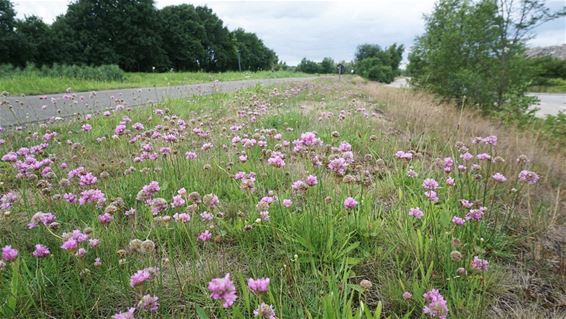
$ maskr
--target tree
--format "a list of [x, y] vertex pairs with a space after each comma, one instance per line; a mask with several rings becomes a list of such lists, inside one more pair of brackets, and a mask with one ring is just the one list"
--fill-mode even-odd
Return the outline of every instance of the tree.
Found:
[[23, 65], [30, 62], [38, 65], [48, 65], [52, 64], [57, 53], [55, 51], [56, 49], [53, 45], [53, 36], [50, 27], [46, 24], [37, 16], [30, 16], [22, 20], [18, 20], [16, 23], [16, 33], [20, 44], [21, 52], [19, 56], [19, 61], [14, 64]]
[[363, 44], [359, 46], [355, 55], [355, 68], [358, 74], [371, 80], [387, 83], [392, 82], [396, 76], [400, 74], [399, 68], [404, 50], [404, 46], [395, 43], [386, 49], [382, 49], [379, 45], [373, 44]]
[[303, 58], [299, 64], [296, 69], [297, 71], [311, 74], [320, 73], [321, 70], [319, 64], [313, 61]]
[[329, 57], [326, 57], [321, 61], [320, 66], [320, 73], [329, 74], [335, 73], [337, 72], [336, 67], [336, 65], [333, 59]]
[[256, 34], [247, 32], [240, 28], [232, 32], [233, 37], [237, 51], [240, 56], [240, 63], [243, 70], [255, 71], [272, 69], [278, 61], [278, 58], [274, 51], [266, 47], [261, 39], [258, 38]]
[[544, 6], [543, 1], [535, 0], [514, 1], [510, 0], [483, 0], [475, 1], [453, 0], [441, 0], [435, 6], [433, 13], [426, 18], [426, 33], [417, 39], [409, 57], [410, 64], [408, 70], [412, 77], [412, 84], [429, 90], [447, 98], [462, 100], [466, 97], [466, 101], [473, 105], [480, 105], [485, 111], [501, 109], [511, 96], [521, 96], [525, 91], [532, 77], [532, 69], [525, 56], [525, 44], [533, 28], [565, 12], [550, 13]]
[[13, 4], [8, 0], [0, 0], [0, 64], [5, 63], [13, 63], [13, 58], [17, 55], [14, 49], [17, 42], [17, 37], [15, 31], [14, 32], [16, 21], [15, 16], [16, 14], [13, 8]]
[[205, 49], [205, 55], [201, 65], [205, 70], [214, 72], [225, 71], [234, 69], [237, 64], [237, 59], [236, 50], [229, 30], [223, 25], [223, 21], [216, 16], [209, 7], [197, 7], [196, 11], [200, 19], [205, 30], [205, 37], [202, 42]]
[[163, 47], [171, 63], [172, 67], [176, 70], [185, 70], [196, 71], [200, 69], [202, 63], [206, 58], [206, 53], [204, 40], [206, 37], [206, 31], [194, 6], [186, 4], [175, 6], [169, 6], [165, 7], [159, 11], [160, 24], [161, 26], [160, 31], [163, 42]]

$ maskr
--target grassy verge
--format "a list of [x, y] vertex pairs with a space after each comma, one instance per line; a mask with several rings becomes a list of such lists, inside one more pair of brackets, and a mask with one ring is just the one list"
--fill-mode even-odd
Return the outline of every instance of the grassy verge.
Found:
[[[216, 94], [184, 101], [174, 101], [133, 111], [117, 110], [110, 115], [40, 127], [33, 131], [3, 133], [0, 155], [20, 150], [13, 163], [10, 155], [0, 164], [2, 205], [0, 246], [10, 245], [20, 253], [14, 260], [6, 261], [0, 277], [0, 317], [106, 318], [135, 306], [136, 318], [250, 318], [262, 302], [273, 305], [278, 318], [423, 318], [448, 312], [450, 318], [543, 318], [563, 316], [564, 279], [551, 231], [564, 223], [565, 197], [559, 191], [566, 178], [563, 156], [550, 151], [534, 136], [502, 128], [476, 115], [435, 103], [432, 97], [343, 78], [342, 82], [326, 80], [267, 89], [258, 87], [233, 94]], [[223, 300], [210, 299], [209, 281], [230, 273], [237, 300], [211, 285]], [[266, 293], [253, 293], [247, 286], [247, 278], [271, 278]], [[158, 296], [160, 305], [155, 314], [144, 308], [144, 295]], [[41, 259], [32, 256], [36, 243], [48, 246], [52, 254]], [[69, 249], [69, 240], [84, 240], [85, 235], [100, 242], [94, 247], [86, 240]], [[56, 214], [56, 224], [44, 218], [32, 217], [38, 211]], [[131, 276], [148, 267], [158, 267], [160, 272], [146, 271], [145, 276]], [[86, 196], [98, 188], [105, 196]], [[541, 178], [524, 174], [524, 170], [536, 171]], [[30, 221], [40, 225], [28, 230]], [[492, 178], [498, 173], [507, 179]]]
[[98, 81], [61, 77], [40, 76], [32, 73], [28, 74], [16, 74], [4, 76], [0, 76], [0, 92], [8, 92], [10, 95], [60, 93], [70, 88], [75, 92], [97, 90], [124, 88], [130, 88], [180, 85], [211, 82], [218, 80], [223, 81], [271, 78], [301, 77], [309, 75], [299, 72], [277, 71], [262, 71], [260, 72], [236, 72], [214, 73], [189, 72], [149, 73], [126, 73], [126, 77], [124, 81]]

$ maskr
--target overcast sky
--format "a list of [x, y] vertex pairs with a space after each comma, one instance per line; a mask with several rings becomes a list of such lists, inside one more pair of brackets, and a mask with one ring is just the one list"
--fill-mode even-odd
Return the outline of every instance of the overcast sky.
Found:
[[[360, 1], [353, 0], [345, 1], [205, 1], [155, 0], [156, 6], [160, 8], [171, 4], [189, 3], [208, 6], [220, 17], [231, 30], [241, 27], [248, 31], [256, 33], [267, 46], [275, 50], [280, 59], [291, 65], [296, 64], [304, 57], [314, 60], [320, 60], [327, 55], [337, 60], [352, 60], [357, 44], [366, 43], [375, 43], [386, 46], [396, 42], [410, 47], [415, 37], [423, 32], [424, 24], [422, 16], [432, 11], [435, 0], [386, 0]], [[69, 0], [13, 0], [19, 18], [28, 15], [37, 15], [50, 24], [58, 15], [65, 13]], [[566, 17], [549, 23], [537, 29], [537, 36], [528, 43], [532, 46], [558, 45], [566, 43]], [[561, 8], [566, 4], [566, 0], [551, 0], [546, 3], [553, 8]]]

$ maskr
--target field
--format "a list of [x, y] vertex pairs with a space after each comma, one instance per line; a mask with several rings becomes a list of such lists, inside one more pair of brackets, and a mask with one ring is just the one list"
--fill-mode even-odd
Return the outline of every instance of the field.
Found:
[[60, 93], [70, 88], [74, 92], [111, 89], [182, 85], [217, 81], [225, 81], [255, 79], [295, 77], [302, 77], [307, 75], [299, 72], [281, 71], [261, 71], [257, 72], [226, 72], [220, 73], [186, 72], [146, 73], [126, 73], [124, 81], [100, 81], [80, 79], [62, 76], [58, 77], [46, 76], [41, 76], [33, 72], [27, 73], [23, 72], [16, 74], [0, 76], [0, 93], [6, 92], [10, 95], [19, 95], [23, 94], [30, 95], [37, 94]]
[[428, 95], [345, 77], [272, 87], [174, 101], [129, 111], [119, 108], [105, 115], [85, 115], [79, 120], [0, 133], [0, 211], [0, 245], [3, 249], [0, 276], [0, 317], [19, 318], [277, 318], [564, 318], [566, 314], [566, 269], [560, 249], [564, 242], [566, 199], [561, 189], [566, 179], [565, 157], [533, 133], [502, 126], [470, 112], [441, 104]]

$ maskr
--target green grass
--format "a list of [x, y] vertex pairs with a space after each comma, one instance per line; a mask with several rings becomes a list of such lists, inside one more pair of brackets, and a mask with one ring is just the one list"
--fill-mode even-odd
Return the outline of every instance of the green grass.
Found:
[[[477, 171], [451, 172], [457, 186], [446, 186], [446, 174], [435, 159], [451, 156], [460, 162], [454, 140], [420, 132], [407, 133], [390, 121], [381, 121], [370, 114], [376, 105], [362, 90], [360, 83], [320, 81], [270, 89], [257, 87], [236, 93], [194, 97], [189, 101], [177, 100], [130, 112], [120, 111], [109, 117], [96, 116], [89, 121], [74, 121], [4, 134], [0, 154], [41, 143], [45, 132], [59, 133], [39, 159], [52, 155], [54, 173], [22, 179], [10, 163], [0, 161], [0, 195], [13, 190], [20, 199], [0, 216], [0, 246], [11, 245], [19, 250], [19, 257], [0, 272], [0, 317], [16, 318], [107, 318], [136, 304], [144, 293], [159, 296], [161, 305], [156, 315], [137, 310], [135, 318], [251, 318], [253, 310], [261, 301], [274, 305], [279, 318], [425, 318], [423, 293], [436, 287], [447, 300], [451, 318], [491, 318], [500, 298], [520, 298], [506, 283], [514, 275], [510, 265], [518, 263], [517, 248], [531, 236], [534, 229], [522, 227], [525, 215], [533, 225], [542, 225], [552, 211], [551, 204], [533, 198], [538, 186], [517, 183], [517, 173], [526, 168], [511, 158], [491, 164], [472, 161], [481, 165]], [[189, 223], [157, 222], [147, 204], [135, 198], [139, 191], [151, 181], [159, 181], [160, 189], [155, 196], [170, 201], [180, 188], [202, 195], [215, 193], [221, 201], [216, 208], [197, 201]], [[87, 228], [101, 242], [97, 249], [89, 248], [85, 257], [79, 258], [61, 248], [63, 232]], [[229, 310], [209, 297], [207, 282], [230, 272], [239, 298]], [[91, 187], [104, 191], [107, 201], [101, 206], [69, 204], [60, 197], [65, 193], [78, 193]], [[329, 161], [341, 153], [333, 149], [345, 141], [351, 143], [354, 160], [342, 177], [326, 168]], [[482, 221], [469, 221], [462, 227], [451, 224], [452, 217], [466, 215], [458, 200], [466, 198], [488, 208]], [[293, 141], [306, 131], [316, 132], [326, 145], [312, 146], [298, 154], [281, 141]], [[25, 226], [36, 211], [53, 212], [60, 226], [51, 230], [43, 226], [30, 230]], [[133, 290], [129, 285], [130, 276], [144, 267], [158, 267], [162, 270], [152, 280]], [[82, 166], [99, 178], [95, 186], [79, 186], [76, 178], [66, 181], [69, 170]], [[270, 292], [256, 297], [245, 285], [248, 278], [271, 277]], [[172, 154], [154, 160], [137, 161], [142, 145], [149, 143], [157, 153], [161, 147], [172, 147]], [[440, 184], [438, 204], [425, 199], [422, 183], [425, 178], [435, 178]], [[128, 250], [132, 239], [153, 240], [157, 250], [144, 254]], [[233, 176], [239, 171], [256, 173], [255, 191], [245, 190]], [[270, 221], [259, 221], [258, 201], [271, 193], [278, 198], [269, 206]], [[312, 174], [318, 177], [318, 184], [303, 191], [292, 191], [291, 184]], [[235, 135], [267, 141], [267, 147], [231, 145]], [[498, 147], [466, 143], [472, 153], [488, 152], [493, 155], [503, 155]], [[285, 154], [286, 165], [280, 169], [266, 164], [275, 149]], [[30, 256], [36, 243], [47, 245], [53, 254], [41, 260]], [[489, 260], [489, 271], [479, 272], [469, 266], [474, 255]], [[416, 156], [411, 162], [394, 158], [397, 150], [414, 150]], [[115, 128], [127, 115], [131, 120], [124, 135], [113, 137]], [[98, 222], [98, 214], [115, 209], [113, 221], [106, 226]], [[130, 126], [138, 121], [146, 127], [136, 143], [128, 141], [137, 134]], [[180, 139], [174, 144], [150, 135], [176, 133]], [[420, 220], [407, 215], [411, 207], [420, 207], [426, 215]], [[207, 229], [214, 235], [212, 242], [198, 242], [197, 235]], [[359, 202], [355, 209], [344, 209], [343, 200], [351, 195]], [[489, 176], [500, 171], [510, 180], [497, 185]], [[198, 215], [206, 210], [216, 216], [212, 222], [204, 222]], [[158, 216], [184, 212], [186, 208], [168, 208]], [[184, 153], [193, 150], [199, 155], [193, 160], [186, 160]], [[215, 145], [210, 151], [201, 151], [201, 145], [209, 141]], [[123, 216], [128, 208], [136, 208], [136, 218]], [[83, 122], [93, 125], [92, 132], [81, 132]], [[197, 127], [209, 133], [200, 138], [192, 130]], [[286, 197], [294, 201], [289, 209], [280, 204]], [[372, 281], [369, 290], [359, 285], [363, 279]], [[181, 131], [178, 120], [185, 119], [188, 128]], [[96, 256], [102, 259], [102, 267], [92, 266]], [[460, 260], [450, 256], [456, 249], [463, 255]], [[412, 300], [403, 300], [404, 291], [412, 292]], [[419, 177], [406, 176], [409, 169], [414, 169]], [[167, 111], [163, 117], [155, 114], [156, 108]], [[247, 162], [238, 160], [241, 154], [247, 154]], [[314, 165], [317, 155], [323, 166]], [[467, 274], [457, 274], [459, 268], [464, 268]], [[65, 161], [67, 169], [59, 167]]]
[[531, 92], [550, 93], [566, 93], [566, 79], [554, 78], [556, 79], [550, 79], [548, 80], [548, 84], [543, 86], [533, 86], [529, 87], [529, 91]]
[[236, 72], [214, 73], [190, 72], [145, 73], [126, 73], [126, 79], [123, 81], [101, 81], [85, 80], [63, 77], [53, 77], [41, 76], [31, 73], [16, 74], [0, 76], [0, 92], [8, 92], [9, 95], [59, 93], [63, 92], [69, 88], [74, 92], [123, 88], [131, 88], [161, 86], [168, 86], [212, 82], [217, 80], [222, 81], [273, 78], [298, 77], [310, 76], [301, 72], [279, 71], [261, 71], [259, 72]]

